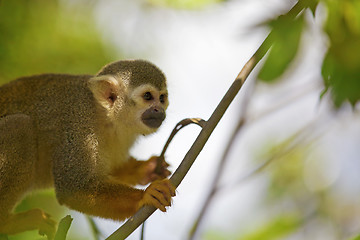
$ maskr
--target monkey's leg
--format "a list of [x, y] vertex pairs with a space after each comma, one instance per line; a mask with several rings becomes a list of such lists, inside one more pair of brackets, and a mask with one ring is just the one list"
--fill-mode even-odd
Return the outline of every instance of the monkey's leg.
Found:
[[44, 212], [38, 209], [33, 209], [26, 212], [14, 214], [10, 213], [16, 204], [32, 186], [34, 174], [34, 170], [37, 158], [37, 146], [36, 139], [30, 117], [22, 114], [17, 114], [4, 117], [0, 119], [0, 233], [7, 234], [13, 234], [29, 230], [39, 229], [39, 233], [46, 234], [52, 239], [55, 229], [55, 222], [48, 217]]

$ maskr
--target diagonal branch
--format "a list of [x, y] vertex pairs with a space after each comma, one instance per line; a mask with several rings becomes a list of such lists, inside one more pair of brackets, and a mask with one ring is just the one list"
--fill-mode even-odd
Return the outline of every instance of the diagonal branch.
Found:
[[[220, 120], [231, 103], [243, 85], [248, 76], [256, 65], [266, 53], [270, 46], [268, 37], [256, 52], [245, 65], [238, 75], [229, 89], [209, 119], [203, 127], [197, 138], [179, 166], [170, 179], [171, 183], [176, 187], [178, 187], [194, 162], [195, 160], [202, 150], [208, 139]], [[144, 206], [132, 217], [127, 220], [124, 224], [105, 240], [126, 239], [132, 232], [154, 212], [156, 208], [152, 206]]]
[[245, 125], [247, 120], [246, 117], [247, 107], [248, 109], [251, 94], [248, 91], [247, 94], [244, 98], [242, 102], [242, 106], [240, 116], [235, 129], [232, 133], [229, 139], [225, 149], [216, 169], [212, 182], [209, 186], [210, 186], [210, 190], [208, 194], [192, 227], [189, 233], [188, 240], [194, 239], [194, 238], [209, 207], [213, 201], [218, 189], [218, 185], [221, 178], [224, 172], [224, 170], [230, 151], [232, 148], [236, 138], [239, 136], [241, 131]]
[[[268, 37], [256, 52], [245, 65], [211, 116], [202, 129], [197, 138], [179, 166], [170, 179], [171, 183], [176, 187], [180, 184], [206, 143], [208, 139], [220, 120], [231, 103], [243, 85], [248, 76], [256, 65], [265, 54], [269, 47]], [[125, 239], [127, 237], [157, 209], [152, 206], [144, 206], [132, 217], [127, 220], [124, 224], [105, 240]]]
[[[202, 150], [210, 136], [231, 103], [240, 90], [249, 75], [257, 64], [264, 56], [271, 46], [272, 40], [272, 33], [270, 33], [255, 53], [244, 66], [218, 105], [209, 119], [204, 125], [197, 138], [185, 156], [183, 160], [170, 179], [171, 183], [176, 187], [178, 187], [194, 162], [195, 160]], [[127, 220], [124, 224], [105, 240], [113, 240], [124, 239], [129, 236], [132, 232], [154, 212], [155, 212], [156, 208], [152, 206], [144, 206], [132, 217]], [[297, 4], [290, 10], [289, 14], [296, 16], [304, 7], [304, 0], [299, 0]]]

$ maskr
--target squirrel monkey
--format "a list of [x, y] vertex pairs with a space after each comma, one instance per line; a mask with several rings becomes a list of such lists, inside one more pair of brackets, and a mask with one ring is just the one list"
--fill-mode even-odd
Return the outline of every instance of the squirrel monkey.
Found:
[[[40, 234], [46, 234], [50, 240], [55, 232], [55, 222], [40, 209], [14, 214], [12, 210], [18, 201], [29, 191], [53, 186], [59, 203], [86, 214], [117, 220], [123, 220], [132, 215], [143, 205], [152, 205], [166, 212], [166, 207], [171, 205], [171, 197], [175, 195], [175, 188], [166, 178], [170, 173], [164, 160], [160, 173], [155, 171], [157, 157], [152, 157], [147, 161], [138, 161], [128, 155], [129, 149], [137, 137], [155, 132], [163, 122], [168, 104], [168, 95], [165, 76], [155, 65], [143, 60], [113, 62], [103, 67], [95, 76], [85, 75], [48, 74], [20, 78], [0, 87], [0, 233], [13, 234], [24, 231], [38, 229]], [[152, 182], [145, 190], [134, 188], [133, 185], [140, 184], [144, 185]]]

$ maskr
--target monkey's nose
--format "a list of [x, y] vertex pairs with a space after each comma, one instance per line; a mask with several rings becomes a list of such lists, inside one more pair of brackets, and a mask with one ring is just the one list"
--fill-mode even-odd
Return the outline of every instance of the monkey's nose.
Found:
[[161, 125], [166, 116], [165, 111], [163, 108], [159, 107], [151, 107], [145, 111], [142, 115], [141, 118], [143, 123], [149, 127], [152, 128], [159, 128]]

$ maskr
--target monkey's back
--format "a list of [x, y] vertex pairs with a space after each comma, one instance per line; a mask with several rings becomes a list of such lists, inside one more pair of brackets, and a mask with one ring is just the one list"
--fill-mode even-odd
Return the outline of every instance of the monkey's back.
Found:
[[34, 121], [38, 129], [44, 127], [49, 127], [59, 121], [71, 121], [78, 118], [77, 116], [84, 114], [89, 114], [89, 111], [92, 107], [93, 98], [91, 93], [87, 86], [87, 80], [92, 76], [88, 75], [47, 74], [26, 77], [22, 77], [0, 87], [0, 117], [8, 115], [21, 113], [30, 116]]
[[51, 186], [53, 183], [51, 171], [52, 161], [57, 148], [66, 142], [72, 140], [74, 132], [77, 137], [82, 137], [91, 132], [95, 111], [93, 95], [87, 85], [87, 80], [92, 76], [88, 75], [44, 74], [20, 78], [13, 81], [0, 87], [0, 119], [7, 116], [18, 114], [24, 114], [30, 117], [32, 126], [35, 133], [36, 143], [34, 146], [23, 146], [28, 148], [36, 147], [37, 155], [36, 164], [43, 167], [37, 168], [33, 185], [34, 188], [41, 188]]

